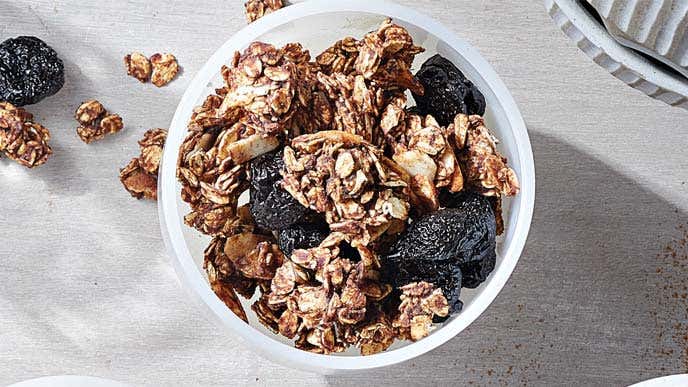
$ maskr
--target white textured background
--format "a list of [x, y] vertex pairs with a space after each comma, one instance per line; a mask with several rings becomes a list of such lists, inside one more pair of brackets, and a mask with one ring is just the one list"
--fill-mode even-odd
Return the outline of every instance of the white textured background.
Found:
[[[538, 189], [535, 215], [529, 243], [513, 276], [493, 305], [467, 330], [441, 348], [403, 365], [347, 377], [324, 377], [286, 369], [267, 362], [201, 317], [183, 293], [165, 256], [154, 203], [132, 200], [117, 181], [118, 169], [139, 152], [136, 141], [148, 127], [166, 127], [188, 82], [214, 50], [245, 24], [241, 0], [114, 1], [0, 0], [0, 40], [24, 34], [39, 36], [58, 51], [66, 64], [67, 84], [59, 94], [29, 108], [53, 132], [54, 155], [44, 167], [29, 171], [5, 159], [0, 160], [0, 384], [51, 374], [85, 374], [116, 379], [138, 385], [408, 385], [550, 385], [555, 384], [622, 385], [652, 377], [686, 371], [685, 345], [671, 337], [686, 326], [688, 305], [684, 299], [672, 299], [665, 286], [682, 286], [687, 276], [685, 268], [657, 273], [665, 261], [657, 256], [678, 234], [677, 226], [688, 222], [688, 113], [668, 107], [622, 85], [578, 51], [551, 22], [540, 1], [408, 0], [400, 1], [440, 20], [477, 48], [491, 62], [515, 96], [530, 130], [535, 156]], [[175, 53], [185, 71], [166, 88], [158, 89], [125, 76], [120, 58], [132, 50]], [[88, 147], [77, 138], [72, 114], [80, 101], [97, 97], [109, 110], [123, 115], [126, 130]]]

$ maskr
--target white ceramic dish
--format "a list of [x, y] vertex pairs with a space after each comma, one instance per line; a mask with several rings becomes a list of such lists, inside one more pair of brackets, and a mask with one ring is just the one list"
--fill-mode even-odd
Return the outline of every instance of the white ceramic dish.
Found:
[[688, 79], [688, 2], [684, 0], [650, 1], [625, 0], [587, 0], [597, 11], [603, 20], [610, 34], [618, 41], [627, 46], [651, 56], [667, 64]]
[[688, 109], [688, 80], [674, 71], [656, 65], [649, 59], [637, 52], [619, 43], [609, 34], [604, 26], [584, 8], [581, 2], [586, 0], [545, 0], [545, 5], [550, 15], [559, 28], [587, 55], [596, 63], [626, 84], [654, 98], [673, 106]]
[[688, 374], [681, 374], [675, 375], [662, 377], [638, 383], [629, 387], [683, 387], [688, 386]]
[[[375, 368], [402, 362], [427, 352], [449, 340], [463, 330], [487, 308], [508, 280], [524, 247], [532, 217], [535, 191], [533, 158], [527, 130], [518, 108], [505, 86], [494, 71], [475, 49], [456, 37], [452, 32], [430, 18], [412, 10], [395, 4], [378, 1], [344, 0], [338, 1], [316, 0], [296, 4], [268, 16], [246, 27], [226, 42], [208, 61], [195, 78], [181, 100], [171, 125], [160, 170], [159, 187], [159, 208], [162, 232], [171, 258], [182, 284], [200, 304], [203, 310], [231, 334], [242, 339], [251, 348], [273, 361], [305, 370], [324, 373]], [[344, 36], [360, 36], [376, 28], [387, 15], [407, 27], [417, 43], [429, 50], [417, 60], [417, 65], [437, 52], [451, 59], [484, 92], [488, 105], [486, 120], [501, 141], [501, 149], [520, 178], [522, 189], [518, 196], [505, 202], [506, 233], [499, 244], [496, 268], [487, 281], [475, 290], [466, 290], [461, 294], [466, 307], [426, 338], [415, 343], [397, 343], [384, 353], [363, 357], [353, 350], [339, 355], [318, 355], [294, 349], [292, 342], [270, 332], [257, 323], [252, 312], [247, 313], [253, 320], [250, 326], [238, 318], [212, 293], [202, 268], [203, 250], [210, 239], [183, 224], [183, 217], [190, 209], [180, 198], [180, 186], [175, 177], [178, 150], [187, 132], [186, 125], [194, 106], [201, 104], [206, 95], [223, 82], [218, 69], [230, 61], [234, 52], [244, 48], [252, 41], [261, 40], [279, 45], [294, 41], [301, 42], [313, 52], [319, 52]]]

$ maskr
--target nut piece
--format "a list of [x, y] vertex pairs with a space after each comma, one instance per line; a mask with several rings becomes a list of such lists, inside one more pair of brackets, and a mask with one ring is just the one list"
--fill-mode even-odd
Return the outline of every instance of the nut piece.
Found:
[[100, 102], [96, 100], [88, 100], [80, 105], [75, 112], [75, 118], [80, 124], [77, 129], [77, 133], [81, 140], [88, 144], [92, 142], [103, 138], [108, 134], [112, 134], [120, 131], [123, 127], [123, 122], [120, 116], [116, 114], [109, 114]]
[[147, 199], [157, 200], [157, 179], [158, 169], [162, 152], [167, 133], [165, 129], [151, 129], [145, 133], [143, 139], [139, 141], [141, 152], [140, 156], [132, 159], [127, 166], [120, 170], [120, 180], [127, 191], [134, 197], [138, 199], [144, 198]]
[[137, 79], [143, 83], [147, 82], [150, 78], [151, 74], [151, 64], [148, 58], [139, 52], [135, 52], [124, 57], [124, 63], [126, 67], [128, 75], [133, 77]]
[[257, 20], [265, 15], [280, 9], [284, 6], [282, 0], [250, 0], [245, 3], [246, 15], [247, 20], [249, 23], [253, 22]]
[[47, 144], [50, 139], [50, 133], [48, 129], [37, 123], [33, 122], [33, 115], [22, 108], [13, 105], [7, 102], [0, 101], [0, 152], [4, 153], [7, 157], [28, 168], [32, 168], [44, 164], [52, 152], [52, 148]]
[[157, 53], [150, 57], [150, 61], [152, 65], [152, 70], [151, 81], [156, 87], [161, 87], [172, 81], [179, 71], [179, 67], [175, 56], [167, 53], [163, 54]]

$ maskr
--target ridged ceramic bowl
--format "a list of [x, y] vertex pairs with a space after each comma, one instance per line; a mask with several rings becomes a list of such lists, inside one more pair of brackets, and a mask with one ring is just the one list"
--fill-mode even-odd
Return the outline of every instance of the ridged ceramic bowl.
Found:
[[636, 89], [651, 97], [673, 106], [688, 109], [688, 79], [674, 70], [663, 65], [658, 65], [656, 61], [620, 43], [608, 32], [604, 25], [589, 8], [592, 7], [584, 0], [544, 0], [547, 10], [557, 26], [587, 55], [595, 62], [627, 85]]
[[[342, 0], [338, 1], [316, 0], [296, 4], [269, 15], [238, 32], [217, 51], [195, 77], [183, 97], [174, 116], [166, 143], [159, 178], [159, 210], [163, 235], [172, 261], [181, 282], [209, 317], [220, 324], [227, 334], [240, 339], [250, 348], [276, 362], [314, 372], [329, 373], [375, 368], [402, 362], [427, 352], [446, 342], [463, 330], [485, 311], [503, 287], [514, 269], [524, 246], [532, 218], [535, 188], [533, 157], [526, 127], [519, 111], [509, 92], [492, 68], [475, 49], [456, 37], [454, 33], [430, 18], [408, 8], [381, 1]], [[314, 53], [320, 52], [344, 36], [361, 36], [377, 27], [388, 16], [408, 29], [417, 44], [426, 48], [427, 52], [417, 58], [416, 68], [430, 56], [439, 53], [450, 59], [484, 92], [487, 103], [486, 122], [500, 140], [500, 149], [518, 175], [522, 189], [518, 196], [504, 202], [505, 234], [498, 242], [496, 269], [478, 289], [461, 291], [464, 309], [439, 326], [427, 337], [415, 343], [399, 342], [383, 353], [362, 357], [355, 348], [339, 355], [319, 355], [295, 349], [292, 341], [274, 334], [259, 324], [249, 307], [250, 302], [244, 303], [250, 322], [250, 326], [234, 315], [212, 291], [202, 268], [203, 252], [210, 239], [183, 224], [183, 216], [191, 210], [180, 198], [180, 185], [175, 176], [178, 150], [187, 132], [186, 125], [194, 107], [201, 104], [206, 96], [223, 83], [219, 67], [230, 62], [234, 52], [243, 49], [251, 42], [260, 40], [279, 45], [291, 42], [300, 42]]]
[[592, 5], [603, 20], [610, 34], [617, 40], [627, 46], [642, 52], [666, 64], [688, 79], [688, 0], [586, 0]]

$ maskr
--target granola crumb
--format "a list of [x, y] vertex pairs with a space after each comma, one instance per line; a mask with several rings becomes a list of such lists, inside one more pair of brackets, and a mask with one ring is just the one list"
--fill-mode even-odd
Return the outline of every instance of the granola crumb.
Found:
[[150, 57], [150, 61], [152, 65], [152, 70], [151, 81], [156, 87], [161, 87], [167, 84], [173, 80], [179, 71], [178, 61], [174, 55], [167, 53], [163, 54], [157, 53]]
[[120, 180], [127, 191], [134, 197], [138, 199], [146, 199], [157, 200], [157, 178], [162, 150], [167, 133], [165, 129], [151, 129], [145, 133], [143, 139], [139, 141], [141, 152], [139, 156], [132, 159], [125, 167], [120, 170]]
[[246, 17], [249, 24], [257, 20], [270, 13], [281, 9], [284, 5], [282, 0], [250, 0], [245, 3]]
[[28, 168], [32, 168], [44, 164], [52, 153], [52, 150], [48, 143], [50, 139], [50, 133], [48, 129], [34, 121], [33, 115], [21, 107], [17, 107], [7, 102], [0, 101], [0, 151], [7, 157]]
[[111, 114], [105, 109], [101, 103], [96, 100], [89, 100], [82, 103], [77, 109], [75, 113], [75, 118], [79, 124], [76, 131], [80, 139], [87, 144], [97, 140], [103, 139], [106, 135], [118, 132], [124, 128], [122, 118], [116, 114]]
[[137, 79], [143, 83], [147, 82], [150, 78], [152, 70], [150, 60], [146, 56], [139, 52], [135, 52], [124, 57], [124, 62], [127, 70], [127, 74]]

